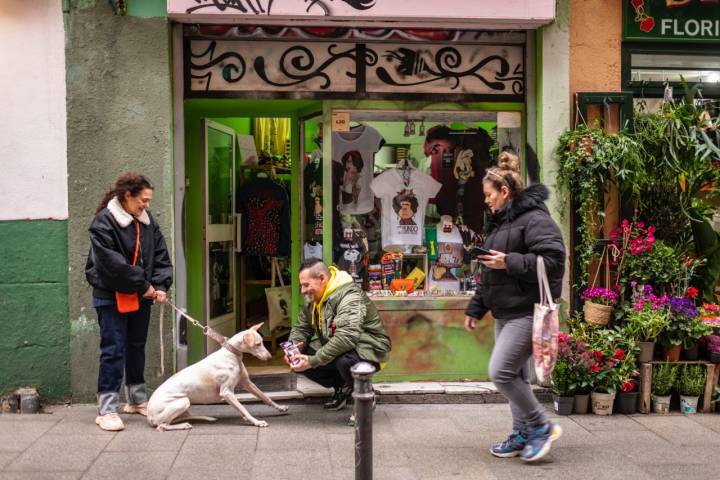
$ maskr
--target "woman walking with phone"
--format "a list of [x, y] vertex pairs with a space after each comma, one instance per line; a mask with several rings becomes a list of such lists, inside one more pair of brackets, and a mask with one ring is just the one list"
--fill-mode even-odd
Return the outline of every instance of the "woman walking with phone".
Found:
[[487, 169], [483, 182], [485, 201], [491, 212], [486, 227], [487, 237], [483, 247], [489, 254], [478, 256], [482, 264], [482, 281], [466, 310], [465, 326], [470, 332], [487, 312], [491, 312], [495, 322], [495, 345], [490, 359], [489, 374], [496, 387], [509, 401], [513, 420], [512, 431], [506, 440], [491, 447], [490, 452], [497, 457], [512, 457], [520, 455], [527, 462], [539, 460], [549, 452], [551, 444], [562, 432], [559, 425], [549, 421], [533, 393], [528, 378], [527, 365], [532, 353], [532, 333], [534, 304], [540, 301], [537, 273], [537, 256], [543, 256], [553, 296], [560, 297], [565, 265], [565, 248], [559, 228], [551, 217], [545, 203], [550, 194], [543, 184], [535, 184], [525, 188], [520, 173], [518, 157], [507, 151], [500, 155], [498, 166]]

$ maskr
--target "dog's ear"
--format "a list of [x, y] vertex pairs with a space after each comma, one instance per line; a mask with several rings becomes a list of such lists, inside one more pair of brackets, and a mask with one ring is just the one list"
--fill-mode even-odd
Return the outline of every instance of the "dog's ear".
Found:
[[261, 328], [264, 323], [265, 322], [261, 322], [261, 323], [256, 324], [251, 327], [252, 330], [257, 331]]
[[251, 346], [255, 344], [255, 335], [251, 332], [246, 332], [243, 336], [243, 342], [247, 345]]

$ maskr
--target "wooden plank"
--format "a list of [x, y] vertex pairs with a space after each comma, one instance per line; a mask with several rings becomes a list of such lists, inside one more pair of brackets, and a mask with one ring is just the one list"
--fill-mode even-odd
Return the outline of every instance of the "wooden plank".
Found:
[[720, 374], [720, 364], [707, 363], [706, 365], [707, 371], [707, 378], [701, 412], [704, 413], [711, 413], [713, 406], [711, 402], [715, 385], [717, 385]]
[[652, 372], [652, 363], [642, 363], [640, 367], [640, 393], [639, 412], [647, 414], [651, 412], [651, 394]]

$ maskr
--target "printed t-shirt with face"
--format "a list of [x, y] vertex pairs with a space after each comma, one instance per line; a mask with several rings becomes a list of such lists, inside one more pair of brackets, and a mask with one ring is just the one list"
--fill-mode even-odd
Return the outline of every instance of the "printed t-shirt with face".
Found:
[[352, 277], [356, 284], [362, 287], [365, 275], [365, 256], [367, 252], [367, 241], [363, 230], [347, 228], [343, 232], [343, 239], [338, 246], [338, 253], [336, 263], [340, 269], [348, 272]]
[[332, 139], [333, 161], [339, 163], [342, 169], [342, 176], [337, 187], [340, 193], [339, 213], [344, 214], [351, 214], [356, 215], [365, 214], [373, 210], [373, 195], [369, 185], [373, 181], [374, 156], [384, 142], [382, 135], [376, 130], [366, 125], [357, 128], [347, 132], [333, 132]]
[[381, 199], [382, 209], [382, 239], [383, 249], [387, 251], [399, 250], [406, 245], [421, 245], [423, 241], [423, 229], [426, 206], [429, 198], [435, 197], [442, 185], [430, 176], [416, 169], [411, 169], [409, 180], [405, 186], [402, 171], [393, 168], [377, 176], [372, 182], [371, 187], [376, 196]]
[[311, 161], [304, 169], [304, 185], [305, 191], [304, 195], [305, 205], [305, 224], [313, 224], [317, 221], [322, 222], [322, 175], [321, 160], [319, 161]]

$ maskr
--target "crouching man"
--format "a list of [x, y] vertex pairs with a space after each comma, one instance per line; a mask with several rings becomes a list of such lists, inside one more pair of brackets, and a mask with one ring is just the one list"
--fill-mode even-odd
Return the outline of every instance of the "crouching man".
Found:
[[326, 409], [335, 410], [343, 409], [351, 397], [353, 389], [353, 380], [350, 370], [352, 366], [361, 361], [370, 362], [378, 371], [381, 363], [387, 362], [391, 348], [391, 341], [373, 303], [347, 272], [326, 266], [320, 259], [309, 259], [301, 267], [299, 274], [301, 290], [307, 302], [288, 338], [297, 344], [302, 354], [294, 357], [295, 365], [286, 357], [286, 361], [295, 372], [300, 372], [320, 385], [334, 388], [334, 397], [324, 405]]

